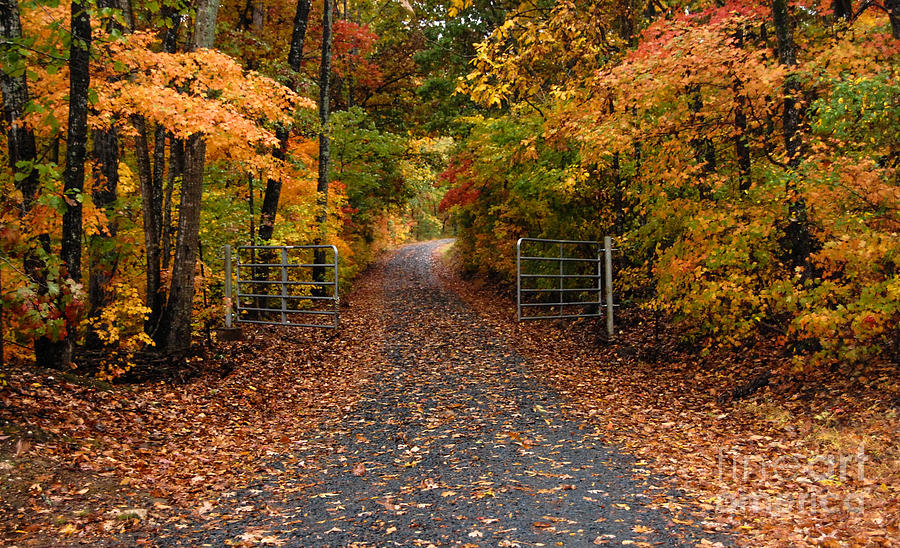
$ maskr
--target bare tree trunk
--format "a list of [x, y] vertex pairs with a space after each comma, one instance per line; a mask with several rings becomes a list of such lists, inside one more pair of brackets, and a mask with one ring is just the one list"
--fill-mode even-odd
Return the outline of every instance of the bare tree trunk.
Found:
[[[716, 171], [716, 161], [715, 148], [711, 139], [702, 135], [705, 118], [702, 113], [703, 103], [701, 90], [699, 85], [691, 85], [687, 91], [691, 96], [690, 104], [692, 125], [696, 127], [696, 137], [691, 139], [691, 145], [695, 151], [696, 162], [701, 168], [701, 175], [707, 177]], [[709, 200], [711, 188], [705, 182], [699, 186], [700, 197]]]
[[[262, 202], [258, 235], [261, 244], [264, 245], [271, 239], [278, 207], [282, 182], [278, 180], [269, 178], [267, 182]], [[310, 0], [298, 0], [291, 41], [288, 57], [288, 63], [294, 73], [293, 80], [299, 72], [302, 58], [302, 54], [310, 9]], [[285, 160], [287, 144], [290, 134], [286, 128], [278, 128], [276, 132], [279, 140], [279, 147], [272, 153], [278, 160]]]
[[[195, 270], [198, 254], [200, 218], [206, 145], [203, 135], [195, 134], [185, 142], [185, 167], [183, 176], [177, 238], [169, 293], [157, 337], [158, 347], [168, 354], [179, 354], [189, 350], [191, 343], [191, 321], [193, 305]], [[201, 0], [197, 7], [192, 46], [196, 49], [211, 48], [214, 42], [219, 0]]]
[[[268, 178], [261, 207], [259, 228], [258, 234], [261, 245], [266, 245], [271, 238], [274, 230], [274, 226], [282, 184], [280, 179]], [[276, 159], [284, 160], [286, 156], [286, 149], [289, 136], [289, 132], [285, 129], [279, 127], [276, 131], [279, 141], [279, 147], [275, 150], [273, 154]]]
[[[69, 277], [78, 283], [81, 279], [82, 239], [82, 192], [84, 187], [87, 135], [88, 92], [90, 83], [89, 60], [91, 41], [90, 15], [85, 0], [76, 0], [71, 3], [71, 39], [69, 65], [70, 78], [69, 109], [65, 168], [63, 172], [64, 192], [66, 207], [62, 220], [61, 257]], [[69, 365], [75, 338], [75, 325], [68, 323], [72, 319], [67, 317], [66, 334], [56, 349], [57, 353], [53, 358], [53, 366], [62, 368]]]
[[327, 212], [330, 160], [330, 133], [329, 129], [330, 111], [330, 85], [332, 54], [331, 55], [332, 18], [333, 6], [331, 0], [326, 0], [323, 12], [322, 47], [319, 80], [319, 117], [321, 128], [319, 134], [319, 143], [320, 147], [318, 164], [317, 199], [319, 207], [316, 220], [323, 235]]
[[191, 316], [193, 305], [195, 271], [198, 249], [200, 216], [202, 196], [203, 171], [205, 159], [205, 141], [202, 135], [194, 135], [187, 140], [185, 148], [185, 167], [181, 200], [179, 212], [178, 232], [168, 300], [160, 324], [157, 341], [158, 346], [167, 354], [181, 353], [189, 349], [191, 340]]
[[[794, 69], [797, 65], [796, 54], [796, 46], [793, 39], [792, 28], [789, 17], [787, 0], [772, 0], [772, 14], [778, 48], [779, 61], [789, 69], [783, 85], [784, 107], [782, 119], [784, 140], [789, 166], [793, 171], [798, 168], [802, 160], [801, 153], [802, 144], [800, 131], [801, 115], [801, 105], [800, 101], [801, 89], [798, 77]], [[812, 247], [805, 201], [793, 183], [788, 183], [787, 191], [789, 218], [785, 233], [787, 251], [793, 267], [806, 266]], [[808, 269], [804, 269], [804, 275], [809, 275]]]
[[[114, 240], [117, 233], [116, 215], [113, 206], [117, 199], [119, 156], [119, 138], [117, 129], [113, 127], [108, 129], [94, 130], [93, 135], [94, 182], [92, 193], [92, 200], [95, 207], [104, 210], [107, 218], [106, 231], [91, 236], [89, 243], [89, 317], [94, 321], [88, 328], [85, 339], [85, 346], [91, 348], [103, 347], [104, 343], [99, 336], [94, 322], [101, 317], [104, 308], [111, 303], [112, 296], [108, 291], [108, 286], [114, 275], [119, 261], [119, 252]], [[125, 15], [126, 21], [130, 21], [130, 4], [126, 2], [120, 4], [115, 0], [100, 0], [97, 5], [101, 8], [122, 10]], [[131, 30], [121, 26], [114, 17], [108, 17], [104, 23], [105, 29], [126, 32]]]
[[182, 177], [184, 169], [184, 144], [181, 140], [172, 138], [170, 142], [170, 158], [168, 175], [163, 207], [162, 236], [162, 270], [167, 271], [170, 267], [172, 248], [172, 209], [175, 180]]
[[884, 5], [885, 8], [888, 13], [892, 29], [892, 36], [896, 39], [900, 39], [900, 0], [885, 0]]
[[258, 32], [262, 31], [264, 26], [265, 12], [264, 10], [265, 6], [263, 0], [254, 0], [252, 8], [252, 26], [254, 31]]
[[842, 21], [848, 21], [852, 18], [853, 12], [852, 4], [850, 0], [833, 0], [832, 5], [833, 15], [835, 22]]
[[133, 10], [131, 0], [112, 0], [111, 4], [115, 4], [110, 6], [121, 10], [125, 20], [126, 27], [125, 31], [129, 32], [133, 32], [135, 27]]
[[134, 116], [131, 121], [137, 130], [135, 138], [135, 155], [141, 187], [143, 224], [146, 270], [145, 274], [146, 290], [146, 305], [150, 310], [144, 330], [150, 335], [155, 337], [163, 311], [164, 301], [161, 284], [160, 238], [161, 232], [162, 189], [154, 186], [154, 177], [148, 149], [146, 124], [142, 117]]
[[[175, 188], [175, 179], [179, 178], [184, 172], [184, 144], [181, 140], [174, 137], [168, 132], [164, 132], [169, 138], [169, 170], [163, 205], [162, 219], [160, 223], [160, 236], [162, 248], [162, 270], [168, 271], [172, 255], [172, 193]], [[171, 8], [167, 8], [169, 12], [168, 17], [175, 19], [170, 27], [166, 28], [163, 38], [163, 50], [174, 54], [178, 48], [178, 30], [181, 26], [182, 15]], [[160, 188], [162, 188], [162, 168], [165, 164], [165, 152], [159, 152], [157, 147], [156, 156], [158, 165], [162, 162], [159, 171]], [[161, 140], [157, 130], [157, 140], [155, 145], [159, 145]]]
[[63, 216], [62, 247], [61, 256], [67, 267], [69, 276], [79, 282], [81, 278], [81, 251], [82, 219], [81, 194], [84, 188], [87, 136], [88, 91], [90, 82], [89, 59], [91, 36], [90, 18], [85, 0], [76, 0], [71, 3], [72, 17], [72, 39], [69, 62], [70, 76], [69, 110], [65, 168], [63, 174], [64, 190], [67, 206]]
[[[738, 168], [738, 189], [740, 197], [749, 190], [752, 184], [751, 173], [752, 164], [749, 144], [747, 115], [748, 101], [742, 91], [743, 85], [739, 79], [735, 78], [733, 89], [736, 103], [734, 116], [735, 134], [734, 145]], [[735, 35], [736, 47], [742, 49], [744, 45], [744, 27], [739, 27]]]
[[747, 119], [745, 111], [747, 101], [740, 91], [740, 83], [735, 83], [735, 90], [737, 101], [737, 105], [735, 111], [735, 124], [736, 134], [734, 143], [736, 156], [738, 165], [738, 189], [741, 194], [748, 192], [752, 184], [751, 173], [751, 160], [748, 136], [748, 130]]
[[293, 25], [292, 37], [288, 57], [288, 64], [294, 72], [299, 72], [302, 59], [302, 52], [304, 44], [310, 9], [311, 0], [298, 0], [296, 12]]
[[[19, 162], [30, 163], [35, 161], [37, 153], [33, 130], [21, 120], [29, 100], [29, 96], [25, 70], [9, 73], [5, 70], [0, 70], [0, 89], [3, 99], [3, 118], [7, 131], [9, 165], [16, 174], [25, 174], [15, 179], [15, 186], [22, 194], [21, 215], [30, 212], [33, 201], [36, 197], [39, 183], [37, 170], [20, 166]], [[20, 40], [22, 32], [17, 0], [0, 0], [0, 35], [3, 39], [0, 50], [5, 55], [8, 50], [14, 48], [13, 44]]]
[[193, 39], [192, 44], [193, 49], [208, 49], [214, 46], [218, 10], [220, 4], [219, 0], [199, 0], [197, 5]]
[[[319, 134], [319, 148], [317, 194], [317, 204], [318, 210], [315, 219], [319, 229], [319, 235], [315, 242], [322, 243], [326, 234], [329, 182], [330, 156], [330, 130], [329, 126], [330, 110], [330, 83], [332, 55], [331, 50], [333, 4], [331, 0], [325, 0], [323, 9], [322, 38], [322, 46], [319, 81], [320, 90], [319, 99], [319, 118], [321, 126]], [[325, 275], [325, 267], [314, 267], [313, 276], [315, 281], [324, 281]], [[314, 255], [314, 264], [325, 264], [325, 250], [316, 249]]]
[[[3, 120], [6, 127], [9, 166], [17, 176], [14, 182], [15, 187], [22, 195], [22, 203], [20, 207], [20, 217], [24, 217], [30, 212], [38, 193], [39, 183], [38, 172], [33, 165], [37, 157], [37, 149], [33, 130], [22, 121], [25, 109], [29, 102], [29, 95], [25, 71], [8, 72], [0, 69], [0, 88], [3, 100]], [[17, 0], [0, 0], [0, 36], [4, 40], [0, 44], [0, 53], [5, 54], [21, 39], [22, 31]], [[31, 249], [26, 254], [23, 261], [24, 270], [29, 279], [37, 285], [39, 293], [46, 294], [47, 288], [46, 279], [47, 275], [46, 266], [37, 249]], [[39, 361], [45, 361], [46, 357], [52, 354], [54, 343], [50, 338], [44, 336], [34, 339], [34, 349], [36, 357]], [[39, 244], [45, 253], [49, 253], [49, 238], [46, 234], [38, 235]]]
[[[105, 233], [94, 234], [90, 237], [89, 250], [89, 300], [90, 308], [89, 317], [96, 321], [101, 315], [104, 308], [110, 304], [112, 297], [108, 291], [108, 286], [113, 277], [118, 264], [119, 254], [114, 241], [117, 231], [116, 213], [112, 207], [117, 198], [119, 151], [118, 131], [114, 128], [107, 130], [97, 130], [93, 132], [93, 153], [95, 164], [94, 186], [92, 192], [92, 199], [95, 207], [104, 210], [108, 221]], [[86, 335], [85, 345], [90, 348], [98, 348], [104, 345], [98, 334], [96, 329], [92, 324]]]

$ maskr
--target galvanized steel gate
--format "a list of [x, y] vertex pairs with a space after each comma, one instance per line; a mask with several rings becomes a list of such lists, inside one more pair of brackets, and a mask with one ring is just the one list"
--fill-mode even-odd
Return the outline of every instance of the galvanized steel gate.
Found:
[[[225, 245], [225, 270], [226, 328], [232, 328], [232, 322], [322, 328], [337, 328], [339, 324], [339, 287], [338, 277], [339, 255], [336, 247], [331, 245], [273, 246], [238, 246], [233, 255], [231, 246]], [[325, 255], [326, 262], [315, 261], [317, 255]], [[329, 252], [332, 260], [327, 261]], [[232, 277], [235, 283], [232, 288]]]
[[605, 237], [603, 243], [591, 241], [520, 238], [517, 243], [516, 265], [517, 271], [517, 317], [518, 321], [605, 317], [608, 336], [614, 336], [613, 314], [612, 269], [612, 242], [610, 237]]

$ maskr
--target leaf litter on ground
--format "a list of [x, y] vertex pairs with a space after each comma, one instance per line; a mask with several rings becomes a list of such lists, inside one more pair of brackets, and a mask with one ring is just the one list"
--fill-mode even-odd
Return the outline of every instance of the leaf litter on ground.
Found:
[[[440, 277], [494, 329], [503, 334], [536, 367], [536, 374], [565, 397], [566, 412], [586, 420], [602, 438], [636, 456], [635, 478], [664, 473], [683, 494], [677, 501], [665, 495], [668, 487], [661, 486], [654, 503], [677, 513], [674, 522], [726, 527], [740, 534], [739, 541], [748, 546], [900, 546], [900, 374], [897, 364], [870, 364], [865, 371], [830, 371], [813, 378], [799, 376], [791, 370], [790, 359], [773, 353], [764, 343], [743, 353], [719, 349], [704, 357], [696, 348], [679, 342], [677, 330], [639, 311], [625, 309], [618, 320], [616, 339], [607, 341], [603, 321], [516, 323], [514, 298], [500, 286], [461, 278], [452, 253], [440, 251]], [[774, 372], [769, 386], [745, 399], [729, 402], [734, 387], [760, 369]]]

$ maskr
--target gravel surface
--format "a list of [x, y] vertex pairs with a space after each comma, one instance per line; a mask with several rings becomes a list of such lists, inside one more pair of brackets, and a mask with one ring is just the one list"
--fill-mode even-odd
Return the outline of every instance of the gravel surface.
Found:
[[659, 479], [643, 474], [633, 459], [604, 444], [596, 430], [561, 415], [558, 397], [529, 374], [527, 362], [515, 353], [512, 341], [499, 340], [456, 295], [443, 288], [433, 272], [434, 253], [446, 240], [406, 246], [398, 251], [385, 267], [383, 308], [388, 330], [384, 347], [391, 362], [388, 370], [347, 414], [291, 456], [273, 456], [268, 475], [244, 491], [226, 494], [209, 513], [164, 531], [151, 541], [161, 545], [283, 544], [290, 546], [584, 546], [597, 545], [692, 546], [703, 540], [729, 543], [688, 525], [676, 523], [658, 505], [667, 489]]

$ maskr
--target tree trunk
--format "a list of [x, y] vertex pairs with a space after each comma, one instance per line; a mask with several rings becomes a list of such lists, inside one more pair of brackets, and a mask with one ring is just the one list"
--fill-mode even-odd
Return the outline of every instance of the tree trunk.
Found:
[[[268, 178], [261, 207], [259, 228], [258, 233], [260, 245], [266, 245], [271, 238], [274, 230], [274, 226], [282, 184], [280, 179]], [[276, 131], [277, 136], [279, 139], [279, 147], [273, 152], [273, 156], [277, 159], [284, 160], [286, 156], [286, 151], [289, 134], [288, 130], [279, 127]]]
[[195, 270], [198, 250], [200, 216], [202, 196], [203, 171], [205, 159], [205, 141], [202, 135], [192, 135], [185, 144], [185, 171], [183, 176], [182, 193], [179, 212], [178, 232], [168, 300], [161, 320], [156, 343], [167, 354], [182, 353], [190, 348], [191, 336], [191, 315], [193, 303]]
[[219, 0], [199, 0], [196, 10], [196, 15], [192, 45], [193, 49], [208, 49], [213, 48], [214, 44], [218, 11], [220, 3]]
[[[613, 206], [615, 216], [612, 229], [615, 236], [622, 236], [624, 232], [624, 192], [620, 161], [620, 153], [617, 151], [613, 153], [612, 160]], [[610, 115], [614, 114], [615, 110], [614, 100], [610, 98], [608, 106], [608, 111]]]
[[69, 63], [70, 77], [69, 110], [65, 168], [63, 173], [64, 193], [67, 205], [63, 218], [61, 258], [66, 265], [70, 277], [79, 282], [81, 278], [82, 192], [84, 187], [87, 135], [88, 94], [90, 81], [89, 68], [89, 55], [91, 36], [90, 17], [84, 0], [76, 0], [71, 3], [72, 17], [72, 38]]
[[[293, 81], [300, 69], [310, 8], [310, 0], [298, 0], [297, 7], [288, 58], [289, 65], [294, 73], [292, 77], [292, 86], [297, 86]], [[269, 178], [267, 182], [261, 208], [259, 230], [258, 234], [261, 245], [265, 245], [270, 239], [272, 235], [279, 202], [282, 181]], [[285, 160], [287, 145], [290, 134], [286, 128], [278, 128], [276, 132], [279, 140], [279, 147], [272, 153], [278, 160]]]
[[[82, 192], [84, 187], [87, 135], [88, 96], [90, 80], [89, 68], [91, 39], [90, 15], [84, 0], [76, 0], [71, 3], [71, 38], [69, 65], [70, 78], [69, 109], [65, 168], [63, 172], [64, 193], [66, 208], [62, 218], [61, 257], [70, 278], [77, 282], [81, 281], [82, 237]], [[75, 336], [75, 325], [69, 323], [74, 318], [67, 318], [66, 334], [58, 349], [57, 360], [54, 365], [61, 368], [69, 365]], [[65, 307], [60, 303], [61, 311]]]
[[[792, 171], [797, 169], [801, 162], [801, 138], [800, 131], [801, 115], [799, 99], [801, 92], [798, 76], [794, 70], [797, 64], [796, 57], [796, 46], [793, 40], [791, 23], [789, 17], [787, 0], [772, 0], [772, 13], [778, 48], [779, 61], [789, 69], [783, 86], [784, 100], [784, 107], [782, 119], [783, 128], [783, 137], [788, 158], [788, 164]], [[794, 183], [790, 182], [786, 189], [788, 201], [789, 218], [785, 233], [785, 247], [791, 263], [795, 267], [806, 266], [812, 249], [805, 200], [798, 192]], [[808, 269], [804, 269], [805, 276], [809, 274]]]
[[264, 24], [265, 6], [262, 0], [254, 0], [252, 8], [252, 26], [254, 31], [259, 32], [263, 31]]
[[[742, 82], [736, 78], [733, 87], [736, 102], [734, 120], [736, 134], [734, 142], [736, 156], [738, 167], [738, 185], [739, 195], [743, 196], [750, 188], [752, 183], [751, 174], [751, 159], [748, 132], [748, 123], [746, 113], [748, 106], [747, 98], [742, 92]], [[741, 26], [736, 32], [736, 48], [744, 48], [744, 30]]]
[[[98, 333], [98, 328], [106, 326], [94, 325], [101, 316], [104, 308], [111, 303], [112, 297], [107, 288], [114, 275], [119, 261], [119, 252], [114, 239], [117, 233], [116, 213], [113, 206], [117, 198], [117, 191], [119, 179], [118, 171], [120, 154], [118, 128], [94, 130], [93, 135], [94, 182], [92, 192], [92, 200], [95, 207], [104, 211], [107, 218], [106, 231], [91, 236], [89, 242], [89, 317], [93, 320], [88, 328], [85, 339], [85, 347], [96, 349], [105, 345]], [[104, 22], [104, 28], [108, 31], [130, 32], [133, 19], [130, 4], [127, 0], [98, 0], [99, 8], [122, 10], [128, 27], [124, 27], [113, 17], [108, 17]]]
[[311, 0], [298, 0], [296, 13], [294, 19], [292, 36], [288, 58], [288, 64], [294, 72], [299, 72], [302, 58], [302, 54], [310, 9]]
[[[17, 176], [14, 182], [15, 187], [22, 195], [22, 202], [20, 208], [20, 217], [23, 218], [30, 212], [38, 193], [39, 184], [38, 171], [32, 167], [38, 154], [33, 130], [21, 121], [24, 112], [29, 100], [26, 71], [9, 73], [5, 70], [0, 70], [0, 89], [3, 101], [3, 118], [7, 133], [8, 157], [10, 167]], [[17, 0], [0, 0], [0, 35], [3, 39], [0, 50], [3, 54], [21, 39], [22, 31]], [[30, 281], [36, 284], [40, 294], [47, 294], [46, 276], [47, 277], [46, 265], [37, 249], [32, 249], [25, 253], [23, 268]], [[39, 362], [45, 362], [54, 352], [55, 342], [45, 336], [34, 339], [35, 356]], [[50, 252], [48, 235], [40, 234], [37, 239], [45, 254]]]
[[[89, 283], [89, 300], [90, 308], [89, 317], [95, 321], [101, 316], [104, 308], [110, 304], [111, 298], [108, 287], [117, 267], [119, 255], [114, 241], [117, 231], [116, 215], [113, 206], [117, 198], [119, 151], [118, 131], [114, 128], [107, 130], [97, 130], [93, 132], [93, 154], [95, 162], [92, 198], [95, 207], [104, 211], [108, 220], [106, 232], [90, 236], [89, 253], [90, 278]], [[98, 334], [96, 329], [92, 324], [86, 335], [85, 345], [90, 348], [98, 348], [104, 345]]]
[[162, 268], [165, 272], [169, 269], [172, 250], [172, 211], [174, 187], [176, 179], [182, 177], [184, 169], [184, 144], [181, 140], [172, 138], [170, 141], [170, 158], [168, 175], [163, 207], [162, 234]]
[[135, 28], [134, 19], [133, 8], [130, 0], [111, 0], [113, 1], [106, 0], [106, 3], [112, 4], [109, 6], [101, 5], [101, 7], [111, 7], [119, 9], [123, 14], [126, 26], [125, 32], [133, 32]]
[[[716, 172], [716, 161], [715, 148], [712, 140], [707, 137], [703, 136], [705, 118], [702, 113], [703, 102], [700, 85], [690, 85], [687, 91], [691, 97], [690, 104], [692, 124], [696, 129], [696, 135], [691, 140], [691, 145], [695, 151], [695, 161], [701, 168], [701, 174], [704, 178]], [[700, 198], [709, 199], [711, 188], [705, 181], [699, 187]]]
[[[167, 219], [163, 217], [164, 201], [163, 182], [165, 170], [165, 139], [167, 132], [163, 127], [157, 126], [154, 132], [154, 148], [152, 160], [149, 151], [148, 131], [143, 117], [135, 116], [131, 119], [138, 133], [135, 139], [136, 152], [135, 153], [141, 185], [142, 205], [146, 259], [146, 306], [151, 309], [144, 330], [153, 338], [157, 332], [165, 303], [165, 297], [162, 285], [162, 270], [168, 267], [170, 248], [166, 239], [170, 230], [166, 226]], [[163, 50], [173, 54], [177, 48], [177, 38], [181, 17], [174, 8], [164, 6], [162, 12], [163, 18], [172, 21], [171, 25], [166, 27], [161, 36]], [[175, 165], [169, 168], [170, 186]], [[175, 155], [172, 153], [170, 162], [175, 162]], [[176, 146], [173, 139], [172, 148]]]
[[832, 5], [833, 15], [835, 22], [848, 21], [852, 18], [853, 12], [852, 4], [850, 0], [833, 0]]
[[[331, 0], [325, 0], [323, 9], [322, 38], [322, 46], [319, 81], [320, 90], [319, 99], [319, 116], [321, 127], [319, 134], [319, 148], [317, 194], [317, 202], [318, 210], [315, 219], [319, 229], [318, 243], [323, 242], [326, 234], [329, 181], [330, 157], [330, 130], [329, 126], [330, 108], [330, 81], [332, 56], [331, 52], [332, 22], [333, 5]], [[313, 276], [315, 281], [324, 281], [325, 275], [325, 267], [314, 267]], [[317, 248], [314, 255], [314, 264], [325, 264], [325, 251]]]
[[885, 8], [888, 13], [892, 29], [892, 36], [896, 39], [900, 39], [900, 0], [885, 0], [884, 5]]
[[[169, 294], [156, 339], [159, 348], [168, 354], [180, 354], [190, 349], [191, 341], [191, 322], [193, 303], [195, 270], [198, 251], [200, 218], [206, 145], [202, 134], [194, 134], [185, 143], [184, 168], [176, 245]], [[197, 10], [192, 45], [193, 49], [211, 48], [214, 43], [219, 0], [200, 0]]]
[[735, 124], [736, 134], [734, 143], [735, 147], [735, 153], [738, 165], [738, 188], [741, 195], [749, 191], [752, 183], [751, 174], [751, 160], [748, 136], [748, 130], [747, 119], [745, 111], [747, 100], [741, 93], [740, 83], [735, 83], [735, 90], [737, 103], [735, 111]]
[[625, 214], [623, 183], [621, 175], [620, 154], [618, 151], [613, 153], [612, 163], [613, 187], [613, 205], [615, 213], [613, 228], [613, 235], [621, 237], [624, 232], [624, 212]]
[[[37, 152], [33, 130], [20, 120], [29, 101], [29, 96], [25, 71], [16, 71], [15, 75], [9, 73], [5, 70], [0, 70], [0, 89], [3, 99], [3, 118], [6, 126], [9, 164], [14, 173], [21, 176], [15, 179], [15, 186], [22, 194], [21, 215], [28, 213], [37, 194], [38, 186], [38, 172], [30, 166], [19, 166], [20, 162], [31, 163], [35, 161]], [[0, 0], [0, 34], [4, 43], [0, 45], [0, 52], [5, 53], [16, 46], [10, 46], [21, 39], [21, 26], [17, 0]]]
[[145, 278], [146, 286], [146, 305], [150, 310], [144, 329], [150, 336], [155, 337], [163, 311], [164, 301], [161, 284], [161, 272], [160, 249], [162, 199], [162, 189], [154, 186], [154, 178], [148, 148], [146, 123], [142, 117], [134, 116], [131, 121], [137, 130], [135, 138], [135, 155], [141, 187], [143, 225], [146, 266]]

